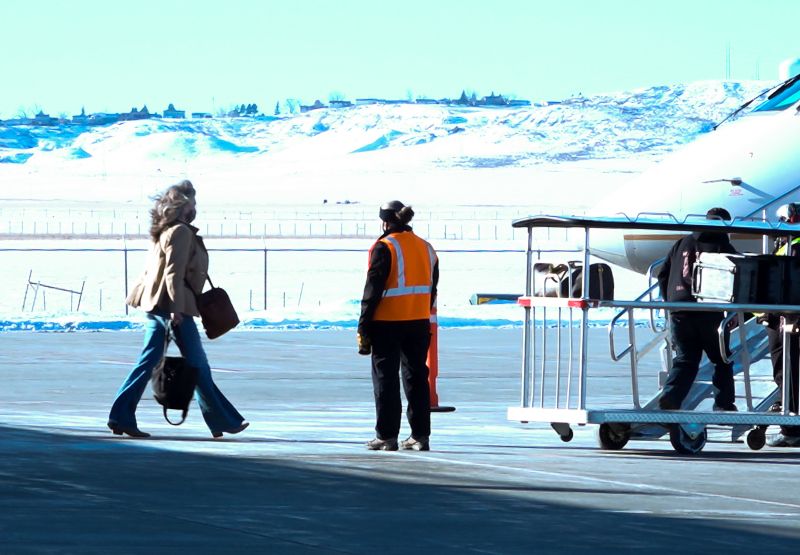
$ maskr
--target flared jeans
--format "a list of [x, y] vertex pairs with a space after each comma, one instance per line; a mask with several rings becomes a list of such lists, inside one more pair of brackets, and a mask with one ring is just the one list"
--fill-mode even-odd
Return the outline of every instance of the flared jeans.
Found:
[[[244, 421], [241, 415], [219, 390], [213, 381], [210, 368], [195, 321], [192, 317], [184, 316], [183, 321], [175, 327], [176, 343], [186, 361], [200, 371], [196, 388], [196, 396], [203, 418], [212, 433], [224, 432], [240, 427]], [[109, 423], [113, 423], [122, 428], [134, 429], [138, 427], [135, 414], [137, 406], [151, 378], [152, 372], [164, 354], [167, 328], [171, 323], [168, 312], [157, 310], [147, 314], [143, 349], [137, 363], [123, 383], [113, 403], [109, 416]]]

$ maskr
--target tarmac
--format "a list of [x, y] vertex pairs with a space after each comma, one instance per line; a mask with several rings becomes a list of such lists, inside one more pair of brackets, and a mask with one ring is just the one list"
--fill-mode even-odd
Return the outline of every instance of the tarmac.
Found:
[[[518, 329], [440, 330], [440, 404], [456, 406], [457, 412], [434, 414], [430, 452], [367, 452], [363, 444], [374, 437], [374, 410], [368, 358], [357, 356], [354, 331], [237, 331], [205, 344], [218, 386], [252, 424], [244, 433], [213, 440], [194, 405], [184, 426], [171, 427], [163, 420], [160, 408], [146, 392], [137, 412], [140, 428], [154, 435], [144, 441], [113, 436], [105, 425], [110, 404], [141, 348], [142, 332], [59, 333], [9, 332], [0, 335], [0, 554], [276, 553], [439, 554], [621, 553], [644, 549], [699, 553], [795, 553], [800, 539], [800, 491], [796, 487], [800, 450], [765, 448], [755, 453], [741, 443], [712, 443], [695, 456], [678, 455], [667, 441], [630, 442], [622, 451], [601, 451], [594, 437], [595, 427], [576, 428], [573, 442], [563, 443], [549, 426], [507, 421], [507, 407], [519, 405], [522, 331]], [[591, 403], [620, 404], [630, 395], [629, 365], [610, 361], [605, 330], [590, 331]], [[640, 386], [655, 393], [657, 367], [644, 366]]]

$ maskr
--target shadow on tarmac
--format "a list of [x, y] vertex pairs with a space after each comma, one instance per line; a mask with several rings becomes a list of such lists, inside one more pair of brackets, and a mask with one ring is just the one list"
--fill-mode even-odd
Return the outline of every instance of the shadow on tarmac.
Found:
[[552, 479], [530, 476], [531, 487], [519, 487], [519, 480], [481, 472], [441, 473], [434, 461], [421, 461], [425, 454], [355, 452], [339, 457], [340, 466], [326, 465], [325, 455], [285, 458], [200, 454], [160, 449], [151, 441], [118, 441], [0, 427], [0, 520], [3, 553], [152, 554], [260, 553], [295, 554], [327, 553], [390, 554], [427, 553], [447, 554], [616, 553], [645, 549], [653, 552], [710, 553], [796, 553], [800, 532], [795, 528], [767, 528], [755, 521], [748, 524], [723, 519], [672, 517], [637, 514], [637, 499], [654, 494], [629, 486], [617, 488], [613, 494], [631, 494], [631, 504], [625, 512], [577, 506], [576, 492], [613, 493], [604, 488], [553, 486]]

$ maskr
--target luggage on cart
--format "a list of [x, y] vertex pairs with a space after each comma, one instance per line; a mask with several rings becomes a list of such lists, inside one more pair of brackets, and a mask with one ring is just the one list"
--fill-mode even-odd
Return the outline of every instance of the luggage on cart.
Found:
[[[576, 261], [570, 261], [565, 263], [553, 264], [538, 262], [533, 265], [534, 296], [541, 297], [548, 297], [581, 298], [583, 291], [583, 263]], [[612, 271], [609, 265], [604, 263], [590, 264], [589, 298], [600, 300], [614, 300], [614, 280]]]
[[693, 268], [692, 283], [692, 293], [699, 301], [712, 302], [726, 302], [756, 304], [800, 304], [800, 259], [793, 257], [770, 255], [749, 255], [714, 253], [701, 253]]

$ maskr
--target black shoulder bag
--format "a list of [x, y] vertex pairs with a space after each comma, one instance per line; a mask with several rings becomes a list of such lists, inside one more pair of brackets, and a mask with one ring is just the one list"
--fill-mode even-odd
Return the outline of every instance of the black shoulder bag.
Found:
[[[168, 325], [166, 332], [164, 355], [152, 374], [152, 387], [156, 401], [162, 406], [165, 419], [172, 425], [177, 426], [185, 421], [192, 400], [199, 376], [199, 370], [188, 363], [184, 357], [180, 356], [175, 357], [166, 355], [171, 337], [170, 330], [172, 325]], [[167, 413], [167, 410], [182, 410], [182, 417], [180, 421], [175, 423], [170, 420]], [[174, 334], [177, 330], [172, 330]]]

